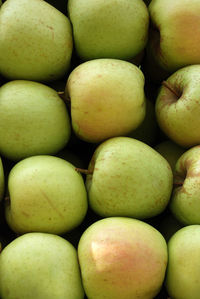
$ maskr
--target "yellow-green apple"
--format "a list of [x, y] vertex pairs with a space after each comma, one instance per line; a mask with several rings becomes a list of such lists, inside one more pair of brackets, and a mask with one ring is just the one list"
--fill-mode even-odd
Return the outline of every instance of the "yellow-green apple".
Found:
[[200, 21], [199, 17], [200, 11], [200, 2], [197, 0], [182, 0], [181, 2], [178, 0], [152, 0], [149, 6], [149, 10], [152, 26], [149, 35], [149, 41], [147, 49], [150, 60], [155, 62], [155, 66], [151, 69], [155, 73], [155, 67], [159, 67], [160, 69], [171, 73], [185, 66], [200, 63]]
[[95, 151], [88, 167], [88, 174], [86, 180], [86, 186], [88, 191], [89, 203], [92, 209], [98, 214], [105, 217], [112, 216], [124, 216], [142, 219], [149, 218], [157, 215], [165, 209], [169, 201], [172, 189], [172, 183], [173, 177], [171, 168], [167, 160], [152, 148], [145, 143], [129, 137], [115, 137], [107, 140], [99, 145]]
[[112, 0], [108, 1], [100, 0], [68, 0], [68, 9], [69, 17], [72, 23], [75, 48], [79, 57], [84, 60], [88, 60], [98, 58], [115, 58], [128, 60], [138, 55], [146, 46], [148, 36], [149, 16], [148, 9], [142, 0]]
[[156, 115], [158, 123], [162, 131], [172, 140], [176, 143], [183, 147], [189, 147], [200, 144], [200, 120], [199, 116], [200, 112], [200, 107], [199, 103], [200, 97], [200, 65], [191, 65], [183, 68], [177, 71], [173, 74], [165, 81], [163, 83], [157, 96], [155, 110], [156, 108]]
[[41, 83], [24, 80], [15, 80], [7, 83], [0, 87], [0, 153], [4, 156], [12, 160], [18, 160], [30, 156], [40, 154], [52, 154], [56, 153], [66, 145], [70, 137], [71, 126], [67, 109], [65, 103], [59, 96], [55, 90]]
[[1, 201], [4, 195], [5, 181], [4, 175], [4, 171], [2, 161], [0, 156], [0, 199]]
[[173, 173], [175, 172], [175, 166], [177, 161], [180, 157], [185, 151], [186, 150], [172, 141], [170, 140], [165, 140], [158, 144], [154, 147], [169, 163], [172, 169]]
[[139, 220], [123, 217], [109, 217], [96, 222], [86, 229], [81, 238], [78, 245], [78, 255], [82, 277], [84, 290], [88, 298], [93, 299], [131, 299], [151, 299], [155, 297], [161, 289], [164, 279], [168, 258], [167, 249], [167, 245], [162, 235], [154, 228], [148, 224]]
[[153, 103], [147, 98], [146, 101], [146, 112], [145, 117], [141, 124], [134, 130], [128, 134], [128, 136], [139, 140], [148, 144], [149, 145], [155, 144], [157, 136], [158, 130], [158, 126], [156, 121], [155, 112], [155, 108]]
[[166, 275], [166, 279], [165, 284], [170, 298], [185, 299], [199, 299], [200, 289], [199, 276], [200, 278], [200, 266], [199, 268], [200, 260], [200, 225], [189, 225], [177, 231], [170, 239], [168, 243], [168, 265]]
[[63, 159], [57, 157], [45, 155], [33, 156], [20, 161], [10, 171], [8, 179], [8, 186], [9, 198], [6, 202], [5, 208], [7, 222], [13, 231], [21, 234], [34, 231], [62, 234], [78, 226], [83, 220], [87, 211], [87, 194], [82, 176], [75, 170], [75, 166]]
[[137, 128], [143, 120], [145, 116], [146, 107], [144, 89], [144, 75], [138, 67], [128, 62], [116, 59], [95, 59], [81, 64], [72, 71], [67, 81], [66, 88], [66, 95], [70, 98], [71, 104], [71, 108], [72, 126], [76, 134], [79, 138], [89, 142], [100, 142], [108, 138], [116, 136], [124, 135]]
[[34, 232], [32, 233], [28, 233], [15, 239], [3, 249], [0, 255], [0, 294], [2, 299], [13, 299], [11, 298], [30, 299], [61, 299], [65, 298], [70, 299], [84, 299], [84, 291], [82, 285], [76, 249], [67, 241], [59, 236], [51, 234]]
[[176, 218], [181, 222], [186, 225], [193, 224], [200, 224], [200, 215], [199, 211], [200, 207], [199, 197], [200, 189], [200, 146], [198, 145], [186, 151], [178, 160], [176, 164], [175, 170], [174, 185], [174, 189], [170, 203], [169, 207]]
[[68, 70], [70, 63], [73, 45], [72, 38], [72, 29], [69, 19], [63, 14], [45, 1], [37, 0], [8, 0], [1, 6], [0, 17], [0, 53], [2, 53], [0, 59], [0, 73], [4, 76], [10, 79], [22, 79], [38, 81], [50, 81], [55, 80], [63, 76]]

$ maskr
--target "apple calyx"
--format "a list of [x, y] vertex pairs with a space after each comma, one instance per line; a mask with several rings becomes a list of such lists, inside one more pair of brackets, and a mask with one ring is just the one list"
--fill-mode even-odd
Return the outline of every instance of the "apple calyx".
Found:
[[162, 86], [166, 87], [168, 89], [178, 98], [182, 97], [181, 96], [181, 93], [177, 92], [177, 91], [169, 82], [165, 81], [163, 81], [162, 84]]
[[87, 174], [85, 175], [92, 174], [93, 174], [93, 170], [79, 168], [75, 168], [76, 171], [82, 174]]

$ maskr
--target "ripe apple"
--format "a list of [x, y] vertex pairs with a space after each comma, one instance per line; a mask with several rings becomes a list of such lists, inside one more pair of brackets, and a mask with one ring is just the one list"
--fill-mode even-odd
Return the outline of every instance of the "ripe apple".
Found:
[[200, 110], [199, 100], [200, 98], [200, 65], [191, 65], [193, 66], [188, 66], [177, 71], [173, 74], [165, 81], [163, 83], [157, 96], [155, 110], [156, 108], [156, 115], [158, 123], [162, 131], [172, 140], [176, 143], [183, 147], [189, 147], [200, 144], [200, 116], [199, 118]]
[[4, 175], [4, 171], [2, 161], [0, 156], [0, 202], [2, 199], [4, 194], [5, 182]]
[[165, 284], [170, 298], [185, 299], [199, 299], [200, 289], [199, 276], [200, 278], [200, 270], [199, 266], [200, 262], [200, 225], [190, 225], [180, 229], [174, 234], [169, 241], [168, 246], [168, 251], [169, 257], [167, 270], [166, 275], [166, 280]]
[[81, 271], [84, 290], [89, 299], [100, 299], [104, 298], [109, 299], [134, 299], [138, 298], [143, 299], [151, 299], [155, 297], [161, 289], [165, 274], [168, 257], [167, 250], [167, 246], [165, 241], [161, 234], [154, 228], [147, 223], [134, 219], [123, 217], [111, 217], [100, 220], [88, 227], [81, 237], [78, 246], [78, 255]]
[[82, 176], [75, 170], [75, 166], [63, 159], [52, 156], [43, 155], [39, 156], [33, 156], [25, 159], [17, 163], [11, 170], [8, 179], [8, 184], [9, 200], [6, 201], [6, 219], [12, 230], [20, 234], [35, 231], [61, 234], [71, 230], [80, 224], [83, 220], [87, 211], [87, 194]]
[[116, 58], [126, 60], [128, 60], [138, 55], [144, 48], [147, 42], [148, 35], [149, 17], [148, 9], [142, 0], [112, 0], [108, 1], [100, 0], [87, 0], [68, 0], [68, 11], [69, 17], [72, 23], [75, 48], [79, 57], [84, 60], [88, 60], [98, 58]]
[[63, 14], [45, 1], [35, 0], [8, 0], [1, 6], [0, 17], [0, 73], [4, 76], [10, 79], [23, 79], [37, 81], [50, 81], [55, 80], [63, 76], [67, 71], [69, 67], [71, 58], [73, 44], [72, 39], [72, 31], [69, 19]]
[[149, 56], [149, 60], [154, 61], [156, 66], [152, 70], [154, 73], [157, 65], [162, 70], [172, 73], [181, 68], [188, 65], [200, 63], [200, 21], [199, 17], [200, 11], [200, 2], [196, 0], [152, 0], [149, 6], [149, 11], [152, 25], [149, 34], [149, 41], [147, 49]]
[[65, 298], [70, 299], [84, 299], [84, 291], [82, 285], [76, 250], [69, 242], [59, 236], [49, 234], [33, 232], [34, 233], [28, 233], [17, 238], [4, 248], [0, 255], [0, 294], [2, 299], [20, 298], [21, 299], [34, 299], [61, 299]]
[[128, 62], [116, 59], [96, 59], [81, 64], [73, 70], [68, 79], [66, 86], [66, 95], [70, 98], [71, 104], [71, 108], [72, 126], [76, 134], [79, 138], [89, 142], [98, 142], [114, 136], [124, 135], [138, 127], [145, 117], [145, 105], [144, 82], [144, 76], [138, 67]]
[[170, 203], [170, 208], [175, 217], [181, 222], [186, 225], [193, 224], [200, 224], [200, 216], [199, 212], [200, 206], [199, 198], [200, 194], [200, 146], [198, 145], [186, 151], [178, 160], [176, 164], [174, 182], [174, 186], [175, 186]]
[[156, 151], [158, 151], [169, 163], [172, 169], [173, 173], [175, 172], [175, 166], [177, 161], [180, 157], [185, 151], [186, 150], [172, 141], [170, 140], [165, 140], [158, 144], [154, 147]]
[[157, 215], [165, 209], [169, 201], [172, 189], [172, 180], [173, 178], [172, 171], [166, 159], [148, 145], [135, 139], [127, 137], [114, 137], [100, 144], [95, 151], [88, 167], [88, 174], [86, 180], [86, 185], [88, 192], [89, 203], [91, 208], [98, 214], [105, 217], [114, 216], [124, 216], [142, 219], [149, 218]]
[[39, 154], [52, 154], [56, 153], [66, 145], [70, 137], [71, 126], [67, 109], [65, 104], [61, 99], [55, 90], [43, 84], [36, 82], [24, 80], [15, 80], [7, 83], [0, 87], [0, 153], [9, 159], [14, 160], [19, 160], [26, 157]]

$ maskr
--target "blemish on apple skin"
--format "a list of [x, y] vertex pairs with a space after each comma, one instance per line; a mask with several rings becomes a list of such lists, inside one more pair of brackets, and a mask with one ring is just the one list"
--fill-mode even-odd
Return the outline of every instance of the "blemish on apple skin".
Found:
[[22, 214], [28, 218], [31, 216], [27, 213], [28, 212], [23, 211], [22, 210]]
[[65, 218], [56, 207], [49, 198], [46, 194], [47, 193], [43, 192], [44, 191], [40, 189], [40, 191], [43, 196], [52, 208], [61, 218], [65, 219]]

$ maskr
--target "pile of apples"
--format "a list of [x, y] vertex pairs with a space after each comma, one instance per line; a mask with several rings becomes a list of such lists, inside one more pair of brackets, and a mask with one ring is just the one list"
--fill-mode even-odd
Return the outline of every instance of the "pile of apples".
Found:
[[1, 244], [0, 263], [0, 298], [5, 299], [105, 299], [200, 299], [200, 43], [200, 0], [59, 0], [0, 0], [0, 240]]

